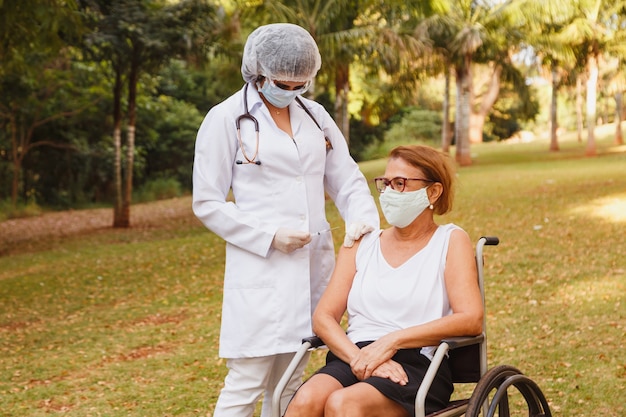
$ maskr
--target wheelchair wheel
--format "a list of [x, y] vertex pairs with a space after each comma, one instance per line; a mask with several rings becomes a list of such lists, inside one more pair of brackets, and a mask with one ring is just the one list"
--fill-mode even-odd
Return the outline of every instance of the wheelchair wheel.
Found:
[[[520, 417], [524, 416], [533, 417], [552, 417], [545, 397], [535, 382], [520, 372], [517, 368], [507, 365], [500, 365], [489, 370], [478, 382], [470, 398], [466, 412], [466, 417]], [[515, 388], [510, 390], [511, 386]]]

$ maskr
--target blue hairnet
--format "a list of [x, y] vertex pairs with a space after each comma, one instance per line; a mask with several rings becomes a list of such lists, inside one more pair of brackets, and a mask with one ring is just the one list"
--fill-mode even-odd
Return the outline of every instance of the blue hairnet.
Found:
[[297, 25], [286, 23], [277, 23], [258, 27], [249, 35], [244, 48], [241, 70], [245, 82], [254, 82], [260, 74], [274, 80], [301, 82], [305, 82], [313, 79], [321, 67], [321, 57], [316, 43], [312, 36], [303, 28]]

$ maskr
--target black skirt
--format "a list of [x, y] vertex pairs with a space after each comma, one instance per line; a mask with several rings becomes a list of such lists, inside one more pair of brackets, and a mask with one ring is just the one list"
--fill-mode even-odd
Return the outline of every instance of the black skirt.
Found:
[[[420, 348], [400, 350], [391, 358], [402, 366], [408, 377], [408, 385], [401, 385], [386, 378], [372, 376], [360, 382], [352, 372], [350, 365], [342, 361], [329, 351], [326, 358], [326, 365], [316, 372], [326, 374], [335, 378], [345, 387], [361, 382], [367, 383], [371, 385], [388, 398], [396, 402], [406, 409], [410, 416], [415, 416], [415, 402], [417, 391], [423, 380], [427, 369], [431, 362], [428, 358], [420, 353]], [[448, 363], [447, 357], [442, 363], [427, 395], [425, 406], [426, 415], [447, 407], [454, 388]], [[361, 342], [356, 345], [361, 348], [373, 342]]]

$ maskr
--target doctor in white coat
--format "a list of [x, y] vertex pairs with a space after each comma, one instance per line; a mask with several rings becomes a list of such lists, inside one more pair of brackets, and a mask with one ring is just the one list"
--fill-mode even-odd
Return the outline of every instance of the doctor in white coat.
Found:
[[[242, 74], [246, 84], [242, 89], [209, 111], [197, 134], [193, 173], [193, 211], [206, 227], [227, 241], [219, 356], [227, 359], [228, 374], [214, 410], [214, 417], [251, 417], [259, 398], [264, 395], [262, 416], [269, 416], [273, 389], [304, 336], [312, 334], [311, 316], [334, 268], [335, 255], [330, 227], [325, 215], [325, 193], [333, 200], [346, 224], [345, 246], [350, 246], [364, 234], [379, 228], [379, 215], [365, 178], [350, 155], [345, 139], [331, 117], [320, 104], [302, 97], [321, 66], [321, 59], [316, 43], [306, 30], [293, 24], [272, 24], [257, 28], [248, 38], [243, 53]], [[301, 382], [304, 364], [284, 395], [289, 398]]]

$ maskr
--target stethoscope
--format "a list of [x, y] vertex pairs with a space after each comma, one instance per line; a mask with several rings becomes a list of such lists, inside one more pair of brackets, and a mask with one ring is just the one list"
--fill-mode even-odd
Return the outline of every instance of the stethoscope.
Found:
[[[248, 108], [247, 97], [247, 93], [248, 83], [246, 83], [243, 94], [244, 98], [244, 108], [245, 112], [238, 117], [235, 121], [236, 125], [238, 142], [243, 156], [245, 161], [240, 160], [236, 160], [235, 163], [239, 165], [246, 164], [250, 164], [261, 165], [261, 161], [256, 160], [258, 154], [259, 146], [259, 125], [258, 121], [255, 117], [251, 115]], [[247, 156], [241, 136], [240, 129], [241, 120], [245, 119], [251, 120], [254, 124], [256, 136], [256, 146], [254, 154], [251, 158]]]
[[[243, 94], [244, 102], [244, 113], [237, 117], [235, 121], [239, 146], [244, 157], [245, 161], [239, 160], [234, 161], [237, 165], [250, 164], [261, 165], [261, 161], [256, 160], [259, 149], [259, 124], [257, 119], [249, 113], [247, 99], [247, 95], [248, 83], [246, 83]], [[254, 154], [251, 158], [246, 154], [240, 131], [241, 121], [245, 119], [251, 120], [254, 124], [256, 136], [256, 146]], [[297, 96], [295, 99], [302, 108], [313, 121], [319, 129], [323, 132], [322, 128], [313, 115]], [[325, 136], [326, 153], [334, 148], [329, 138]]]

